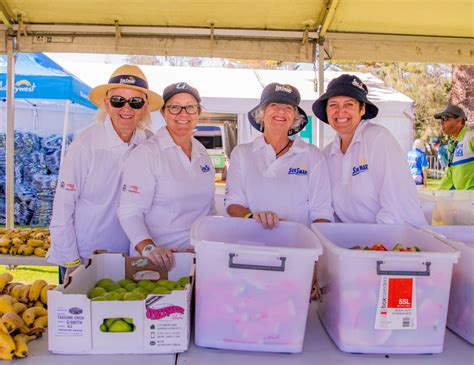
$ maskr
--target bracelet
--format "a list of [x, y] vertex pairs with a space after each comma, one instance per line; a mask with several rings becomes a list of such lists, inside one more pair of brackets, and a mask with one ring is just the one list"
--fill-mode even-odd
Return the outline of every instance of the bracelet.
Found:
[[141, 254], [143, 256], [148, 253], [152, 251], [152, 250], [157, 247], [155, 245], [150, 243], [151, 244], [148, 244], [142, 249]]
[[73, 268], [79, 266], [81, 264], [81, 260], [79, 257], [78, 259], [71, 261], [67, 261], [63, 262], [63, 266], [67, 268]]
[[251, 212], [246, 214], [245, 213], [244, 218], [253, 218], [253, 213]]

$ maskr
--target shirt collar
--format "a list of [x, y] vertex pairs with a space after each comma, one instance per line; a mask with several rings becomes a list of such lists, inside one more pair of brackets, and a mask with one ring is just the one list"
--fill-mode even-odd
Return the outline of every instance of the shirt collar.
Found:
[[[356, 143], [360, 143], [362, 139], [362, 133], [367, 127], [370, 123], [369, 121], [365, 120], [361, 120], [354, 133], [354, 135], [351, 142], [351, 145]], [[341, 143], [341, 139], [338, 133], [337, 135], [337, 132], [334, 141], [331, 146], [330, 155], [333, 155], [337, 153], [341, 153], [340, 147]]]
[[462, 139], [463, 139], [466, 132], [467, 132], [467, 128], [465, 124], [459, 133], [456, 139], [452, 139], [454, 142], [454, 140], [457, 141], [462, 141]]
[[[164, 150], [165, 149], [174, 147], [178, 148], [179, 146], [175, 143], [165, 125], [157, 131], [156, 135], [160, 140], [160, 144]], [[207, 151], [203, 145], [196, 139], [192, 137], [191, 141], [192, 145], [192, 150], [191, 159], [194, 160], [194, 158], [203, 155], [207, 155]]]
[[137, 128], [134, 133], [129, 144], [125, 142], [119, 137], [112, 124], [110, 117], [106, 117], [104, 121], [104, 125], [106, 132], [106, 142], [109, 147], [113, 147], [118, 146], [125, 144], [130, 145], [136, 145], [140, 143], [146, 139], [146, 133], [142, 130]]

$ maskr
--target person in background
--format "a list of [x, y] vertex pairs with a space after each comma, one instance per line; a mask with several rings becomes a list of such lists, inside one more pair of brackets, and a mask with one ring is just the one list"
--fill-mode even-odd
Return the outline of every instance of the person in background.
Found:
[[438, 189], [448, 190], [452, 189], [461, 190], [474, 190], [474, 131], [466, 129], [466, 116], [463, 110], [456, 105], [448, 104], [444, 110], [434, 115], [434, 119], [439, 119], [441, 123], [441, 128], [443, 132], [450, 137], [448, 145], [448, 159], [446, 173], [438, 185]]
[[232, 152], [228, 171], [225, 201], [226, 210], [231, 217], [255, 218], [263, 227], [270, 229], [277, 227], [280, 220], [298, 222], [308, 226], [314, 222], [328, 222], [333, 220], [333, 210], [331, 206], [331, 191], [329, 177], [325, 158], [318, 148], [305, 142], [296, 134], [302, 130], [309, 121], [303, 109], [299, 107], [300, 97], [299, 91], [293, 86], [273, 83], [266, 86], [262, 93], [260, 103], [248, 113], [249, 123], [263, 134], [250, 143], [238, 145]]
[[122, 194], [118, 211], [118, 216], [122, 227], [130, 241], [129, 251], [131, 256], [141, 255], [162, 269], [168, 271], [174, 266], [174, 250], [184, 251], [190, 248], [190, 229], [195, 220], [201, 216], [215, 214], [214, 197], [215, 188], [214, 183], [215, 170], [205, 147], [193, 137], [193, 131], [197, 125], [201, 109], [201, 100], [198, 90], [183, 81], [167, 86], [163, 93], [165, 103], [160, 111], [167, 125], [161, 127], [153, 137], [133, 151], [124, 166]]
[[426, 189], [427, 185], [427, 173], [428, 163], [426, 155], [426, 147], [421, 139], [416, 139], [413, 144], [413, 148], [408, 152], [407, 157], [408, 165], [410, 169], [411, 174], [417, 186], [418, 185], [423, 185]]
[[114, 213], [118, 207], [121, 189], [122, 169], [124, 161], [132, 150], [153, 134], [147, 128], [151, 122], [150, 112], [157, 110], [162, 106], [163, 101], [160, 95], [150, 90], [145, 76], [139, 67], [125, 64], [114, 71], [107, 84], [97, 86], [91, 90], [89, 98], [99, 109], [96, 115], [97, 123], [84, 130], [70, 145], [60, 170], [53, 208], [52, 218], [50, 227], [52, 243], [47, 256], [47, 261], [61, 266], [60, 271], [63, 275], [67, 268], [66, 276], [95, 251], [99, 249], [128, 253], [129, 241]]
[[440, 165], [443, 170], [447, 167], [448, 158], [447, 145], [441, 142], [441, 140], [438, 136], [434, 136], [432, 137], [431, 137], [429, 142], [430, 148], [434, 156], [435, 155], [436, 155], [438, 162], [439, 160]]
[[330, 81], [326, 92], [313, 103], [313, 111], [320, 120], [330, 125], [337, 133], [334, 140], [323, 151], [327, 159], [332, 187], [332, 202], [338, 220], [345, 223], [373, 223], [396, 224], [407, 223], [417, 227], [427, 224], [417, 196], [416, 188], [407, 165], [405, 157], [400, 146], [387, 129], [370, 121], [378, 115], [378, 108], [367, 98], [368, 88], [357, 76], [344, 74]]

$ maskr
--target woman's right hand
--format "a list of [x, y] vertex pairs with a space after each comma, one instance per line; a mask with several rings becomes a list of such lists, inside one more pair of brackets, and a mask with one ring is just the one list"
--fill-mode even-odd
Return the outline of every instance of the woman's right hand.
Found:
[[279, 216], [275, 213], [271, 211], [262, 211], [264, 212], [253, 213], [253, 218], [257, 220], [265, 229], [272, 229], [278, 227], [279, 223]]
[[173, 251], [168, 248], [164, 247], [158, 247], [154, 246], [151, 250], [146, 250], [146, 252], [142, 252], [142, 256], [148, 259], [162, 271], [170, 271], [174, 267], [175, 263]]

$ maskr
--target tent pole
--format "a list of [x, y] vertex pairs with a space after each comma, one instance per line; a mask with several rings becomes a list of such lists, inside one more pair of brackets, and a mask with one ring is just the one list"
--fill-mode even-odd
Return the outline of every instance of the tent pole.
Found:
[[[324, 46], [322, 42], [318, 42], [317, 49], [317, 60], [318, 82], [318, 97], [324, 93]], [[321, 149], [323, 148], [324, 140], [324, 127], [323, 122], [315, 118], [317, 121], [317, 147]]]
[[14, 48], [15, 36], [7, 35], [6, 38], [7, 64], [7, 89], [6, 93], [7, 99], [7, 114], [6, 137], [6, 161], [5, 165], [6, 173], [6, 189], [5, 193], [6, 199], [6, 228], [10, 229], [14, 227], [14, 101], [15, 65]]
[[63, 129], [62, 144], [61, 149], [60, 166], [62, 165], [64, 158], [66, 150], [67, 144], [67, 139], [69, 124], [69, 119], [70, 105], [71, 101], [67, 99], [65, 107], [64, 122]]

